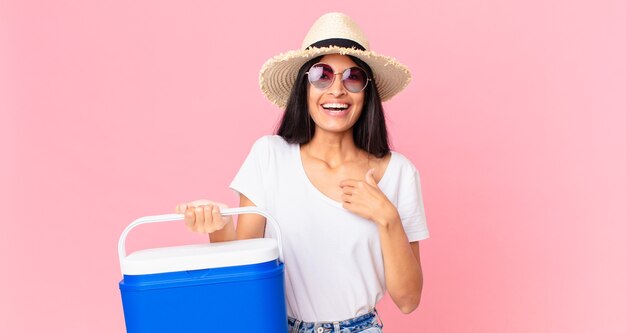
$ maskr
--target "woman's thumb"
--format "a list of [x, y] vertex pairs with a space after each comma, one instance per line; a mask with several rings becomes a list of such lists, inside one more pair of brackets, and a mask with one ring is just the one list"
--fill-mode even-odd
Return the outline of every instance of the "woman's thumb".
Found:
[[373, 168], [369, 170], [368, 171], [366, 174], [365, 179], [367, 183], [373, 186], [377, 186], [377, 184], [373, 176], [375, 169], [376, 168]]

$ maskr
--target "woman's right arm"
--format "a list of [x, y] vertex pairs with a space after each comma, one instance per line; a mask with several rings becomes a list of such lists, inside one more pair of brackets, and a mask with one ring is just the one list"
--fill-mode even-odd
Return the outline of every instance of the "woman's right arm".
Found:
[[[263, 238], [264, 236], [266, 218], [258, 214], [243, 214], [239, 215], [236, 233], [238, 239]], [[241, 193], [240, 196], [240, 207], [255, 206], [254, 203]]]
[[[261, 238], [264, 236], [265, 222], [265, 218], [257, 214], [243, 214], [239, 216], [236, 230], [231, 216], [221, 216], [220, 211], [228, 206], [207, 200], [197, 200], [192, 202], [181, 204], [176, 207], [176, 212], [184, 215], [187, 228], [191, 231], [203, 234], [209, 234], [210, 242], [218, 242], [229, 241], [237, 239]], [[240, 197], [240, 207], [251, 206], [255, 206], [248, 198], [241, 194]]]

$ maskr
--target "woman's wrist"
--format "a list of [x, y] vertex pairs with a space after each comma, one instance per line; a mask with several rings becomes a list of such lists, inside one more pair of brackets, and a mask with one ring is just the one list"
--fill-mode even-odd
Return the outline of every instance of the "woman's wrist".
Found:
[[391, 203], [390, 206], [385, 209], [381, 210], [382, 214], [374, 219], [378, 226], [386, 229], [396, 224], [401, 223], [401, 219], [397, 210]]

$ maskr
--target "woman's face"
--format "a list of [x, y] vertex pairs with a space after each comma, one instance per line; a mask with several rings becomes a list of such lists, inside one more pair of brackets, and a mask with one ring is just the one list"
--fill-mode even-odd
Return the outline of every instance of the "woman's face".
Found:
[[[308, 86], [308, 103], [309, 113], [316, 125], [316, 133], [321, 130], [335, 133], [340, 132], [345, 132], [351, 130], [361, 113], [363, 108], [365, 92], [363, 91], [356, 93], [349, 92], [344, 86], [341, 79], [341, 75], [335, 75], [332, 85], [324, 89], [317, 88], [309, 83]], [[346, 69], [357, 66], [347, 55], [331, 54], [321, 58], [320, 62], [330, 65], [333, 69], [335, 73], [342, 73]]]

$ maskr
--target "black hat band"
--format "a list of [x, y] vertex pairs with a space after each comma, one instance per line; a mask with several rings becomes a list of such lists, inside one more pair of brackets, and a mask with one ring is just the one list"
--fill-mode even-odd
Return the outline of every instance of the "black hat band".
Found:
[[352, 48], [364, 51], [366, 50], [362, 45], [355, 41], [349, 39], [337, 38], [332, 38], [330, 39], [321, 40], [312, 44], [306, 48], [307, 50], [313, 47], [318, 48], [334, 46], [338, 47], [347, 48]]

